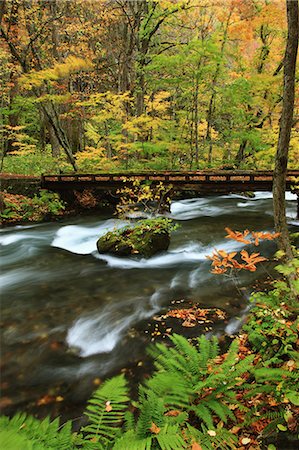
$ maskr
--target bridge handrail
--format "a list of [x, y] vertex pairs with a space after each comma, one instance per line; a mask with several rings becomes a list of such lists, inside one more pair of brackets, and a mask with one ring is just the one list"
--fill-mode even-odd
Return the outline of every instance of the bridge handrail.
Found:
[[[273, 171], [261, 170], [256, 171], [250, 170], [247, 171], [227, 170], [212, 171], [208, 170], [201, 170], [199, 171], [186, 171], [182, 172], [176, 171], [172, 171], [134, 172], [125, 172], [109, 173], [105, 172], [101, 173], [87, 173], [47, 174], [42, 174], [41, 178], [42, 182], [49, 181], [53, 181], [53, 178], [59, 181], [67, 181], [68, 177], [72, 181], [97, 181], [96, 178], [107, 178], [109, 179], [104, 181], [119, 181], [119, 178], [125, 179], [128, 178], [138, 178], [142, 177], [146, 180], [156, 181], [151, 178], [159, 177], [163, 177], [165, 181], [169, 181], [169, 177], [174, 178], [185, 178], [186, 181], [192, 181], [192, 178], [201, 176], [204, 177], [204, 181], [218, 181], [216, 180], [211, 180], [212, 177], [225, 177], [225, 181], [242, 181], [240, 178], [245, 177], [250, 179], [245, 181], [261, 181], [261, 177], [273, 177]], [[287, 180], [291, 177], [299, 177], [299, 170], [289, 170], [287, 173]], [[240, 179], [237, 180], [232, 180], [233, 176]], [[83, 178], [85, 180], [79, 180]]]

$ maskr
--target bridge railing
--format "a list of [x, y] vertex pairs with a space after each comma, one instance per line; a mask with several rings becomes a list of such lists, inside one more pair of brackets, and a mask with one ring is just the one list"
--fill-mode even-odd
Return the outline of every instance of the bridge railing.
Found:
[[[266, 182], [273, 182], [273, 171], [196, 171], [177, 172], [171, 171], [156, 171], [154, 172], [105, 173], [93, 174], [43, 174], [41, 177], [42, 184], [49, 182], [112, 182], [127, 181], [131, 178], [137, 179], [141, 181], [159, 181], [168, 183], [175, 182], [191, 183], [194, 182], [212, 183], [223, 182], [247, 182], [251, 183]], [[299, 170], [290, 170], [287, 174], [287, 181], [291, 182], [293, 177], [299, 177]]]

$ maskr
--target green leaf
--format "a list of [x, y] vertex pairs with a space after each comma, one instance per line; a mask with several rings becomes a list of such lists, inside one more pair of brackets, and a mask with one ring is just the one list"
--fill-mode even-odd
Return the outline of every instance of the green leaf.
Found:
[[277, 427], [279, 430], [285, 432], [283, 431], [287, 431], [287, 427], [281, 424], [278, 424]]
[[285, 256], [285, 252], [283, 250], [279, 250], [275, 253], [275, 257], [279, 259], [283, 258]]
[[299, 406], [299, 393], [295, 391], [290, 391], [286, 393], [286, 398], [292, 403], [296, 406]]

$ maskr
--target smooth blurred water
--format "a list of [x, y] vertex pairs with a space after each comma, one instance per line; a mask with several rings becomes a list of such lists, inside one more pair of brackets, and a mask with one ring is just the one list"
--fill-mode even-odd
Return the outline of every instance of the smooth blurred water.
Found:
[[[239, 294], [230, 280], [211, 274], [209, 261], [205, 258], [216, 248], [229, 251], [242, 248], [242, 244], [225, 239], [225, 226], [239, 230], [247, 228], [258, 231], [273, 230], [272, 202], [271, 194], [259, 193], [251, 200], [238, 195], [214, 196], [173, 202], [170, 215], [180, 226], [172, 236], [169, 250], [150, 259], [126, 258], [97, 254], [96, 239], [108, 231], [123, 226], [124, 222], [114, 218], [95, 215], [71, 219], [61, 223], [51, 223], [2, 229], [0, 235], [2, 261], [1, 268], [2, 388], [7, 408], [34, 409], [38, 398], [49, 392], [67, 397], [69, 404], [82, 403], [93, 388], [92, 381], [95, 377], [104, 377], [121, 368], [144, 358], [146, 339], [140, 334], [132, 338], [130, 334], [131, 327], [141, 326], [154, 315], [169, 305], [171, 301], [181, 299], [199, 302], [208, 307], [216, 306], [225, 309], [231, 318], [230, 322], [223, 326], [223, 332], [233, 333], [239, 323], [238, 316], [242, 315], [247, 306], [247, 299], [252, 285], [258, 276], [264, 276], [267, 264], [257, 273], [241, 275], [240, 286], [245, 288], [243, 295]], [[296, 220], [296, 197], [287, 193], [287, 213], [291, 228], [297, 228], [299, 224]], [[263, 243], [259, 251], [269, 257], [275, 250], [275, 243]]]

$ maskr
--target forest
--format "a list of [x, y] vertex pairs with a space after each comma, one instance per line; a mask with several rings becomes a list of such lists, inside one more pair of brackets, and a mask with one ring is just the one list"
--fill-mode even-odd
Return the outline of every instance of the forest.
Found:
[[298, 62], [299, 16], [298, 0], [0, 0], [0, 166], [1, 346], [0, 446], [8, 450], [294, 450], [299, 447], [299, 229], [299, 119]]
[[[129, 169], [199, 169], [216, 167], [272, 169], [282, 102], [283, 59], [286, 35], [285, 1], [247, 0], [223, 1], [186, 0], [180, 1], [115, 0], [15, 1], [1, 1], [1, 143], [3, 171], [30, 174], [58, 171], [107, 171]], [[290, 146], [289, 167], [294, 169], [299, 157], [298, 122], [296, 118], [293, 128]], [[298, 96], [294, 116], [298, 118]]]

